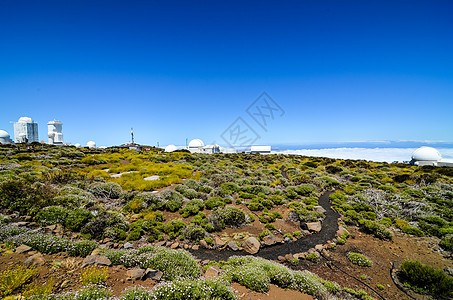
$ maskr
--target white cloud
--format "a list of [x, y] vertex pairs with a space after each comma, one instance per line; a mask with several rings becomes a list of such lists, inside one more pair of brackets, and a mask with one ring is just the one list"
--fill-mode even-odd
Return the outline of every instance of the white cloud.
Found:
[[[402, 162], [411, 160], [411, 154], [417, 148], [331, 148], [327, 149], [310, 149], [288, 150], [277, 151], [274, 153], [295, 154], [306, 156], [321, 157], [326, 157], [340, 159], [357, 159], [381, 162], [390, 162], [397, 161]], [[444, 158], [453, 158], [453, 149], [449, 148], [437, 148]]]

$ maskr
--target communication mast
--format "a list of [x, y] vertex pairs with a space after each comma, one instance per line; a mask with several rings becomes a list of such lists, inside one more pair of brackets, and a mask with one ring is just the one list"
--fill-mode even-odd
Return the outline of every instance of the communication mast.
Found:
[[133, 128], [131, 128], [131, 134], [132, 140], [132, 144], [134, 144], [134, 139]]

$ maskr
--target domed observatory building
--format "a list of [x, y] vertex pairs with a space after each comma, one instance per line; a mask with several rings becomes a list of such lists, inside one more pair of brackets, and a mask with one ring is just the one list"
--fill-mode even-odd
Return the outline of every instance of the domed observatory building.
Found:
[[202, 140], [198, 139], [195, 139], [191, 140], [188, 146], [188, 150], [192, 153], [201, 153], [204, 146], [204, 144]]
[[63, 145], [62, 123], [62, 122], [55, 120], [52, 121], [48, 122], [48, 143], [50, 144], [59, 145]]
[[164, 152], [172, 152], [177, 150], [177, 147], [175, 145], [171, 144], [167, 146], [166, 145]]
[[423, 146], [415, 150], [412, 154], [412, 159], [410, 162], [410, 164], [418, 166], [427, 166], [425, 165], [434, 166], [453, 166], [453, 160], [449, 159], [443, 159], [441, 154], [437, 149], [430, 147]]
[[38, 133], [38, 124], [34, 122], [31, 118], [27, 117], [22, 117], [16, 122], [14, 122], [14, 132], [15, 142], [18, 143], [26, 143], [39, 142]]
[[10, 137], [9, 133], [4, 130], [0, 130], [0, 144], [8, 144], [12, 143], [12, 141]]
[[87, 141], [86, 147], [91, 148], [96, 148], [96, 143], [93, 141], [89, 141], [88, 143]]

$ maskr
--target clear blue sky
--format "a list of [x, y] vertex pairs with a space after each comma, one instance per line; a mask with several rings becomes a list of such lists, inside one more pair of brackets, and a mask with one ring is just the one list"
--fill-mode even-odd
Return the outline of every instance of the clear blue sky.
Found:
[[[148, 144], [184, 144], [186, 138], [202, 138], [207, 144], [213, 141], [224, 144], [219, 135], [240, 115], [261, 137], [258, 144], [388, 140], [418, 140], [453, 141], [453, 1], [197, 1], [122, 1], [0, 0], [0, 128], [12, 133], [12, 122], [22, 116], [29, 116], [39, 123], [40, 138], [46, 140], [47, 122], [55, 118], [62, 121], [65, 141], [84, 144], [89, 140], [95, 140], [99, 146], [126, 143], [130, 138], [130, 127], [134, 127], [137, 142]], [[285, 115], [269, 122], [266, 133], [244, 111], [264, 90], [284, 109]]]

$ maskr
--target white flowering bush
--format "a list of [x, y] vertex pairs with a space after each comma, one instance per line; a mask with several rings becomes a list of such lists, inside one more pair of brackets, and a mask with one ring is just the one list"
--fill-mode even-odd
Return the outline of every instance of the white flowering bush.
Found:
[[11, 237], [19, 234], [24, 233], [28, 230], [27, 229], [19, 227], [15, 225], [6, 225], [6, 224], [0, 226], [0, 242], [5, 242], [6, 240], [7, 239]]
[[191, 279], [200, 277], [200, 268], [192, 255], [187, 251], [180, 249], [176, 250], [155, 246], [146, 246], [135, 250], [125, 251], [127, 250], [108, 250], [105, 254], [111, 261], [115, 265], [123, 265], [127, 267], [131, 267], [138, 266], [145, 269], [150, 268], [157, 269], [163, 272], [163, 278], [167, 280], [173, 280], [179, 278]]
[[224, 284], [217, 281], [207, 280], [193, 280], [179, 281], [162, 283], [153, 289], [152, 292], [155, 298], [151, 299], [166, 300], [174, 300], [197, 299], [218, 299], [233, 300], [237, 299], [232, 290]]
[[326, 292], [327, 290], [318, 276], [306, 270], [302, 271], [294, 271], [293, 273], [294, 281], [291, 287], [295, 289], [308, 294], [313, 295]]
[[48, 300], [99, 300], [104, 300], [113, 299], [112, 296], [113, 295], [112, 290], [104, 286], [100, 285], [88, 285], [77, 291], [73, 292], [68, 292], [57, 295], [53, 294], [49, 295], [41, 295], [31, 299]]
[[360, 266], [372, 267], [372, 261], [368, 258], [360, 253], [350, 252], [347, 255], [348, 259], [354, 264]]

